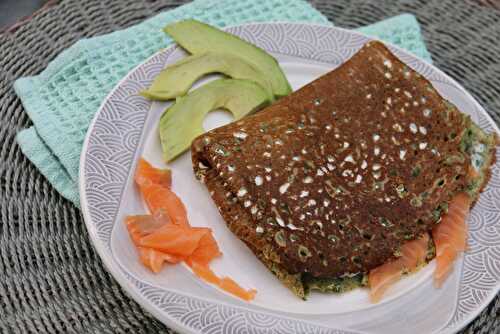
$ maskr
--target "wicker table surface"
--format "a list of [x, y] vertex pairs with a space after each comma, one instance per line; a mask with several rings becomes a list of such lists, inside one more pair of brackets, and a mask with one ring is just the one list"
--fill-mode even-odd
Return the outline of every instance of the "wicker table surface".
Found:
[[[185, 2], [176, 0], [147, 1], [129, 0], [70, 0], [58, 2], [54, 1], [30, 19], [0, 35], [0, 333], [172, 333], [169, 329], [143, 310], [126, 295], [107, 271], [90, 243], [80, 211], [61, 197], [23, 155], [14, 140], [17, 131], [31, 124], [12, 88], [13, 81], [20, 76], [38, 74], [60, 52], [81, 38], [103, 34], [135, 24], [160, 11], [175, 7]], [[483, 104], [498, 124], [500, 123], [500, 23], [500, 7], [498, 1], [449, 0], [425, 1], [312, 0], [312, 4], [339, 26], [353, 28], [404, 12], [414, 13], [422, 25], [425, 39], [436, 65], [456, 79]], [[463, 333], [500, 333], [500, 297], [497, 297]]]

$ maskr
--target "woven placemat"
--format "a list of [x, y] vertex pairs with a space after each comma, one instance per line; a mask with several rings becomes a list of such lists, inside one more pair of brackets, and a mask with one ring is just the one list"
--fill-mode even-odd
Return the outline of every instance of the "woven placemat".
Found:
[[[53, 5], [40, 12], [29, 21], [0, 36], [0, 333], [172, 333], [166, 327], [144, 311], [128, 297], [105, 269], [89, 240], [80, 212], [57, 193], [21, 153], [14, 139], [19, 130], [28, 126], [30, 122], [12, 88], [13, 81], [20, 76], [37, 74], [60, 52], [81, 38], [106, 33], [132, 25], [160, 11], [178, 6], [186, 1], [90, 0], [86, 1], [68, 0]], [[353, 28], [404, 12], [413, 12], [422, 24], [424, 36], [436, 65], [463, 84], [488, 110], [498, 124], [500, 120], [500, 66], [499, 61], [500, 11], [495, 0], [474, 2], [450, 0], [426, 1], [377, 1], [357, 0], [313, 1], [313, 5], [340, 26]], [[500, 333], [500, 298], [497, 297], [463, 333]]]

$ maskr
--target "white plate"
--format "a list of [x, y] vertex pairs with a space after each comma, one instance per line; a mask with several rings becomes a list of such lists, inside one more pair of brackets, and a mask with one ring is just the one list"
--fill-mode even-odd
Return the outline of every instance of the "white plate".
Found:
[[[184, 200], [192, 226], [211, 226], [225, 256], [212, 262], [217, 273], [231, 276], [244, 286], [258, 288], [257, 298], [250, 303], [245, 303], [198, 280], [185, 266], [170, 266], [157, 275], [151, 273], [139, 263], [137, 254], [122, 222], [126, 215], [145, 212], [145, 207], [133, 184], [132, 176], [138, 159], [141, 155], [158, 166], [163, 166], [157, 126], [159, 118], [168, 103], [152, 103], [136, 94], [149, 85], [162, 68], [185, 55], [179, 48], [171, 47], [159, 52], [128, 74], [106, 98], [89, 129], [81, 158], [80, 171], [81, 202], [86, 224], [92, 240], [108, 269], [130, 295], [165, 324], [179, 330], [197, 333], [253, 333], [273, 329], [279, 333], [302, 333], [306, 332], [337, 333], [367, 332], [372, 333], [447, 333], [457, 331], [473, 319], [492, 299], [500, 289], [500, 164], [494, 165], [492, 178], [468, 220], [470, 230], [469, 251], [457, 262], [454, 272], [441, 289], [434, 290], [431, 279], [434, 263], [397, 283], [387, 294], [381, 303], [374, 305], [369, 302], [366, 290], [360, 289], [341, 295], [312, 294], [306, 302], [296, 298], [261, 264], [243, 243], [230, 233], [203, 185], [194, 178], [188, 152], [169, 166], [173, 171], [173, 190]], [[227, 30], [271, 52], [278, 60], [295, 90], [346, 61], [370, 38], [355, 32], [317, 25], [282, 23], [260, 23], [234, 27]], [[391, 50], [403, 61], [429, 79], [442, 95], [489, 132], [498, 130], [483, 108], [458, 84], [438, 69], [392, 45]], [[217, 111], [206, 118], [205, 127], [211, 127], [229, 122], [228, 115]]]

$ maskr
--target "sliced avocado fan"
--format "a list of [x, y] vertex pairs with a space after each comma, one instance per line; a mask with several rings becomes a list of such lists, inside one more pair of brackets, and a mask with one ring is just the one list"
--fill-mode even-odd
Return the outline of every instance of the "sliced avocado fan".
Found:
[[169, 35], [180, 45], [190, 53], [195, 55], [210, 51], [222, 53], [238, 57], [251, 64], [267, 76], [267, 80], [270, 84], [274, 95], [279, 97], [288, 95], [292, 90], [286, 78], [277, 61], [265, 51], [243, 40], [238, 37], [201, 22], [190, 19], [181, 21], [165, 26], [164, 31]]
[[164, 158], [167, 162], [172, 160], [189, 148], [192, 140], [205, 132], [202, 124], [206, 114], [216, 109], [223, 108], [231, 112], [237, 120], [267, 104], [270, 102], [269, 97], [265, 89], [258, 84], [250, 80], [232, 79], [217, 79], [206, 84], [186, 95], [177, 99], [175, 103], [166, 110], [162, 116], [160, 122], [160, 137]]
[[255, 82], [261, 85], [268, 93], [269, 99], [274, 100], [271, 86], [262, 72], [241, 58], [233, 55], [217, 52], [207, 52], [189, 56], [163, 69], [155, 79], [150, 87], [140, 94], [147, 98], [157, 100], [168, 100], [185, 95], [197, 80], [205, 75], [212, 73], [221, 73], [235, 79], [247, 79]]

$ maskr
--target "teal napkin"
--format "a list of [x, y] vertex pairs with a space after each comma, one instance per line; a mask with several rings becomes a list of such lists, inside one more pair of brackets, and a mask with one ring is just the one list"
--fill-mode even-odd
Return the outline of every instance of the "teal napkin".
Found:
[[[132, 69], [160, 49], [168, 46], [173, 42], [160, 30], [168, 23], [187, 18], [194, 18], [219, 27], [224, 27], [248, 22], [269, 21], [308, 22], [328, 25], [332, 24], [319, 12], [306, 2], [301, 0], [197, 0], [188, 4], [160, 14], [139, 24], [126, 29], [109, 34], [79, 41], [56, 57], [43, 72], [36, 76], [19, 78], [13, 85], [34, 125], [18, 133], [17, 141], [22, 151], [36, 166], [54, 187], [65, 197], [79, 207], [78, 182], [79, 159], [88, 126], [103, 100], [116, 84]], [[429, 61], [430, 56], [426, 49], [422, 39], [419, 26], [414, 16], [408, 14], [404, 14], [357, 30], [404, 48]]]

